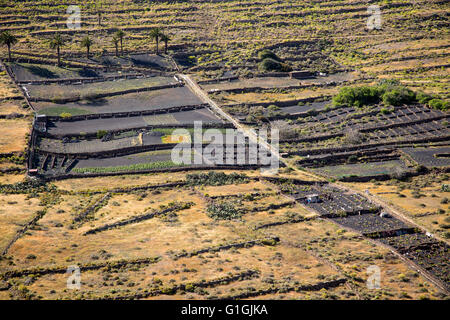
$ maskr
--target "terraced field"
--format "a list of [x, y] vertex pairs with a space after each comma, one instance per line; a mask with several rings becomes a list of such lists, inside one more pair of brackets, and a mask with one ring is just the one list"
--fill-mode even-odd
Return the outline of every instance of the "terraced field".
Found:
[[57, 116], [64, 112], [68, 112], [75, 116], [78, 109], [82, 114], [99, 113], [111, 113], [168, 109], [173, 107], [196, 106], [203, 103], [185, 87], [173, 87], [175, 88], [162, 89], [136, 93], [131, 93], [115, 96], [111, 96], [89, 100], [84, 100], [60, 104], [52, 102], [48, 102], [38, 101], [33, 104], [39, 113], [51, 116]]
[[[67, 1], [0, 1], [0, 31], [8, 31], [18, 39], [11, 47], [11, 61], [5, 45], [0, 52], [0, 269], [0, 299], [342, 299], [447, 299], [450, 290], [448, 241], [450, 237], [449, 176], [449, 2], [440, 0], [363, 1], [359, 0], [164, 1], [103, 0], [78, 3], [82, 13], [80, 29], [68, 27]], [[194, 128], [201, 121], [203, 132], [214, 128], [219, 134], [233, 128], [247, 135], [230, 154], [204, 153], [213, 139], [202, 137], [188, 154], [189, 160], [201, 159], [203, 163], [174, 163], [172, 151], [180, 143], [190, 146], [195, 140]], [[281, 167], [271, 175], [259, 170], [268, 165], [251, 158], [252, 129], [274, 128], [279, 130], [279, 151], [267, 150]], [[72, 290], [67, 287], [67, 267], [77, 265], [82, 275], [81, 289]], [[368, 5], [379, 5], [382, 25], [370, 29]], [[381, 271], [380, 288], [370, 289], [368, 271], [375, 266]], [[258, 141], [257, 151], [268, 149]]]

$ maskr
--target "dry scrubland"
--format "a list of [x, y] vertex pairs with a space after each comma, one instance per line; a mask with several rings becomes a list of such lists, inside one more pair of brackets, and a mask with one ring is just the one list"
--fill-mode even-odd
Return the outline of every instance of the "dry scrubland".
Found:
[[[417, 102], [396, 106], [372, 105], [331, 107], [330, 100], [344, 86], [375, 86], [382, 80], [394, 80], [413, 91], [436, 95], [448, 103], [449, 5], [446, 1], [380, 1], [383, 23], [381, 30], [367, 30], [367, 3], [363, 1], [239, 1], [155, 3], [151, 1], [84, 1], [81, 31], [74, 32], [66, 29], [66, 1], [4, 1], [0, 1], [0, 27], [18, 36], [18, 43], [12, 47], [14, 77], [30, 90], [34, 111], [45, 109], [53, 116], [128, 111], [128, 103], [138, 111], [200, 104], [197, 97], [185, 87], [142, 92], [150, 87], [172, 83], [175, 71], [191, 75], [212, 98], [248, 127], [258, 127], [268, 122], [288, 129], [282, 133], [280, 147], [290, 168], [282, 168], [277, 177], [303, 180], [298, 186], [286, 181], [262, 180], [260, 170], [222, 171], [247, 175], [231, 181], [190, 183], [188, 174], [199, 174], [203, 171], [136, 174], [60, 180], [39, 184], [25, 183], [25, 158], [33, 115], [20, 90], [2, 69], [0, 80], [0, 299], [220, 299], [443, 299], [448, 297], [449, 272], [448, 245], [450, 219], [448, 180], [448, 112]], [[371, 201], [369, 213], [359, 215], [348, 195], [354, 191], [330, 192], [343, 207], [332, 213], [332, 201], [327, 217], [317, 207], [307, 206], [298, 194], [317, 191], [327, 196], [330, 189], [324, 183], [355, 190]], [[347, 220], [368, 218], [383, 221], [377, 214], [385, 210], [394, 215], [392, 221], [406, 223], [412, 240], [399, 229], [381, 230], [380, 234], [369, 234], [364, 229], [344, 227]], [[265, 76], [259, 53], [266, 48], [288, 68], [326, 74], [310, 79]], [[128, 123], [163, 125], [180, 124], [176, 113], [128, 118]], [[156, 49], [149, 32], [156, 26], [171, 36], [167, 55], [146, 55]], [[82, 290], [68, 290], [66, 268], [71, 265], [81, 266]], [[370, 290], [366, 287], [367, 267], [376, 264], [381, 270], [381, 290]], [[57, 33], [63, 35], [62, 66], [57, 68], [56, 50], [49, 50], [49, 40]], [[123, 57], [114, 57], [115, 48], [111, 41], [117, 27], [125, 31]], [[85, 139], [84, 127], [97, 131], [99, 126], [81, 121], [72, 125], [74, 139]], [[61, 86], [61, 79], [82, 77], [101, 78], [99, 83]], [[79, 42], [88, 34], [94, 40], [89, 60]], [[413, 157], [404, 147], [431, 147], [429, 153]], [[162, 78], [123, 80], [127, 76], [158, 75]], [[143, 138], [131, 129], [117, 136]], [[27, 81], [55, 81], [52, 85], [31, 84]], [[213, 219], [224, 212], [233, 220]], [[440, 242], [427, 238], [425, 231], [432, 233]], [[416, 241], [414, 235], [439, 249]], [[394, 247], [382, 242], [393, 237]], [[198, 114], [193, 111], [186, 118], [197, 119]], [[101, 146], [99, 131], [93, 141]], [[101, 22], [94, 4], [100, 4]], [[110, 81], [109, 77], [119, 77], [122, 81]], [[405, 243], [394, 243], [404, 235]], [[4, 63], [8, 52], [1, 50]], [[369, 144], [379, 144], [368, 150], [364, 149]]]
[[[74, 222], [82, 212], [105, 195], [106, 190], [95, 192], [93, 185], [77, 186], [77, 181], [65, 180], [56, 191], [2, 196], [1, 227], [5, 230], [2, 248], [14, 237], [14, 230], [20, 229], [38, 210], [45, 210], [46, 214], [12, 245], [0, 263], [3, 271], [30, 270], [27, 274], [13, 275], [7, 279], [10, 287], [8, 291], [1, 291], [3, 298], [141, 298], [184, 298], [191, 299], [232, 297], [244, 294], [250, 298], [301, 299], [429, 298], [441, 297], [435, 287], [388, 250], [378, 246], [317, 216], [300, 205], [293, 204], [281, 209], [269, 209], [269, 205], [291, 203], [291, 199], [279, 194], [278, 187], [266, 182], [253, 181], [223, 186], [198, 186], [111, 193], [111, 197], [95, 211], [80, 221]], [[206, 215], [208, 198], [217, 196], [244, 199], [239, 208], [245, 212], [239, 221], [216, 221]], [[187, 200], [195, 202], [191, 208], [87, 235], [86, 231], [137, 216], [175, 201], [182, 202]], [[66, 277], [59, 269], [74, 264], [93, 270], [82, 270], [82, 289], [78, 291], [66, 290]], [[376, 291], [366, 289], [366, 266], [376, 263], [382, 270], [382, 290]], [[294, 212], [306, 221], [255, 230], [257, 225], [286, 220], [286, 212]], [[309, 291], [300, 289], [304, 286], [331, 281], [346, 278], [346, 283], [333, 288]], [[135, 186], [158, 182], [161, 177], [145, 176], [131, 184], [131, 180], [115, 178]], [[216, 249], [225, 244], [234, 245], [253, 240], [264, 240], [247, 246]], [[203, 283], [223, 277], [223, 282], [213, 285]], [[64, 184], [71, 185], [71, 191], [63, 191]], [[268, 289], [275, 289], [278, 295], [270, 294]], [[124, 266], [114, 265], [123, 260]], [[205, 253], [195, 253], [206, 248]]]
[[0, 101], [0, 180], [4, 183], [13, 183], [23, 180], [25, 169], [25, 153], [31, 126], [32, 118], [31, 113], [19, 90], [11, 80], [5, 71], [0, 71], [0, 90], [1, 94]]

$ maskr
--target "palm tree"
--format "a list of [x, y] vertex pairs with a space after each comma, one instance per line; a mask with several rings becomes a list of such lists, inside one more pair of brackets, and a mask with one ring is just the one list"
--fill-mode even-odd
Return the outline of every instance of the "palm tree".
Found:
[[12, 60], [11, 55], [11, 46], [16, 44], [18, 41], [17, 37], [12, 34], [8, 31], [3, 31], [0, 35], [0, 44], [5, 45], [6, 45], [8, 49], [8, 53], [9, 61], [11, 61]]
[[116, 56], [118, 56], [118, 44], [120, 40], [117, 36], [113, 36], [112, 40], [111, 40], [115, 47]]
[[56, 34], [50, 42], [50, 47], [51, 49], [55, 49], [57, 50], [58, 62], [58, 66], [62, 65], [61, 64], [60, 53], [60, 49], [63, 45], [64, 47], [64, 41], [62, 38], [60, 34]]
[[81, 42], [81, 47], [85, 47], [86, 48], [87, 58], [89, 59], [90, 46], [91, 47], [93, 43], [93, 42], [89, 36], [87, 36], [83, 38]]
[[125, 32], [121, 30], [118, 30], [116, 31], [114, 36], [120, 40], [121, 54], [123, 57], [123, 39], [125, 35]]
[[165, 51], [164, 49], [165, 54], [167, 54], [168, 48], [168, 42], [172, 39], [166, 34], [161, 34], [160, 39], [160, 40], [164, 42], [165, 46]]
[[156, 27], [155, 27], [151, 29], [150, 34], [150, 38], [155, 40], [156, 44], [156, 54], [159, 54], [159, 41], [160, 37], [162, 34], [160, 28]]

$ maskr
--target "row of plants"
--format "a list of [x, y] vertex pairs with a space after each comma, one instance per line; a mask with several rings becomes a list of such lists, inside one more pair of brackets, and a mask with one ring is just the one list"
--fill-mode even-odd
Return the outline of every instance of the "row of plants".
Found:
[[207, 208], [207, 215], [211, 218], [215, 220], [229, 220], [240, 219], [242, 216], [242, 212], [237, 209], [236, 209], [234, 205], [228, 202], [217, 203], [213, 202], [213, 203], [209, 204]]
[[[155, 41], [156, 47], [156, 54], [159, 54], [159, 45], [160, 41], [165, 42], [165, 53], [167, 53], [168, 47], [168, 43], [171, 39], [169, 35], [163, 32], [161, 28], [157, 27], [154, 27], [150, 30], [149, 37]], [[66, 38], [62, 37], [60, 33], [56, 33], [48, 43], [49, 48], [55, 50], [57, 54], [58, 66], [61, 65], [61, 49], [69, 42]], [[8, 55], [9, 61], [12, 61], [11, 47], [18, 43], [18, 37], [13, 34], [10, 31], [6, 30], [0, 33], [0, 44], [6, 46], [8, 50]], [[116, 29], [112, 38], [111, 41], [115, 48], [116, 57], [124, 55], [123, 48], [123, 43], [126, 33], [122, 30]], [[90, 52], [91, 48], [94, 44], [94, 40], [88, 35], [81, 40], [80, 45], [82, 48], [86, 49], [86, 57], [90, 59]], [[119, 44], [120, 46], [120, 55], [119, 52]]]
[[[91, 263], [87, 263], [78, 265], [81, 271], [104, 269], [105, 271], [113, 269], [116, 269], [128, 266], [145, 264], [145, 265], [157, 263], [161, 260], [161, 257], [157, 256], [153, 257], [149, 257], [133, 259], [127, 260], [128, 259], [123, 259], [115, 261], [110, 261]], [[62, 274], [67, 273], [67, 266], [56, 266], [52, 267], [37, 267], [26, 269], [18, 270], [14, 270], [8, 271], [0, 275], [0, 279], [7, 280], [11, 278], [15, 278], [25, 276], [31, 276], [36, 277], [48, 274]]]
[[13, 184], [0, 184], [0, 194], [33, 194], [45, 192], [53, 192], [57, 189], [55, 185], [46, 183], [42, 181], [36, 180], [28, 180], [24, 182], [20, 182]]
[[208, 173], [202, 173], [186, 174], [186, 183], [191, 186], [199, 186], [203, 185], [204, 186], [208, 185], [213, 186], [217, 186], [233, 184], [239, 184], [248, 183], [249, 179], [247, 175], [243, 174], [233, 173], [227, 175], [226, 173], [220, 172], [209, 171]]
[[107, 193], [92, 205], [87, 208], [74, 218], [73, 224], [74, 223], [80, 223], [93, 219], [93, 217], [94, 213], [101, 209], [103, 207], [107, 205], [111, 197], [111, 193]]
[[183, 164], [176, 164], [172, 161], [163, 161], [148, 163], [135, 164], [126, 166], [104, 167], [82, 168], [75, 168], [71, 171], [74, 173], [80, 173], [84, 174], [91, 173], [105, 173], [128, 172], [132, 172], [144, 170], [161, 169], [175, 167], [179, 167], [186, 166]]
[[188, 252], [185, 250], [178, 252], [169, 252], [175, 260], [182, 257], [190, 257], [199, 255], [205, 253], [211, 253], [218, 252], [224, 250], [234, 249], [241, 248], [249, 248], [257, 245], [261, 245], [274, 246], [278, 244], [280, 240], [278, 237], [267, 237], [267, 238], [244, 241], [225, 244], [219, 245], [213, 247], [209, 247]]
[[96, 297], [97, 300], [119, 300], [142, 299], [153, 296], [166, 295], [173, 295], [179, 292], [197, 292], [202, 293], [201, 288], [214, 287], [221, 285], [225, 285], [237, 281], [242, 281], [251, 279], [255, 277], [259, 277], [260, 272], [257, 270], [247, 270], [237, 273], [228, 273], [228, 275], [208, 280], [201, 280], [201, 281], [162, 286], [162, 280], [156, 281], [156, 287], [153, 289], [146, 289], [142, 291], [133, 293], [116, 294], [112, 296], [108, 295], [101, 297]]

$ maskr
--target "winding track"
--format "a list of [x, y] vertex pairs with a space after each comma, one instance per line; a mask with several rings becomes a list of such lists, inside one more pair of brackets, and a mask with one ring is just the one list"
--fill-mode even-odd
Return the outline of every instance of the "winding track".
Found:
[[270, 151], [271, 155], [288, 167], [291, 166], [279, 155], [279, 151], [262, 139], [258, 139], [256, 133], [249, 129], [244, 126], [230, 115], [221, 109], [216, 102], [213, 101], [207, 94], [189, 75], [181, 74], [177, 74], [178, 77], [184, 80], [186, 84], [202, 101], [206, 103], [211, 107], [212, 111], [221, 116], [225, 119], [232, 123], [237, 129], [242, 131], [244, 135], [251, 139], [253, 143], [259, 144], [260, 147], [266, 150]]

